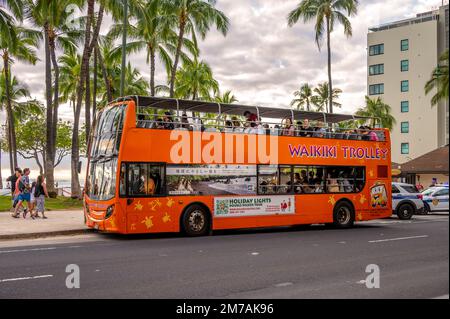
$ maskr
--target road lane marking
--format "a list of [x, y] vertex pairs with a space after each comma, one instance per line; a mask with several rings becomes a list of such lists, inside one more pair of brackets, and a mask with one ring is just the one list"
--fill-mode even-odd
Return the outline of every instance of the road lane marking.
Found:
[[0, 283], [7, 282], [19, 281], [35, 279], [49, 278], [54, 276], [52, 275], [37, 275], [39, 276], [25, 277], [14, 278], [4, 279], [0, 280]]
[[0, 254], [11, 253], [21, 252], [36, 251], [40, 251], [53, 250], [58, 249], [55, 247], [46, 247], [44, 248], [23, 249], [11, 250], [4, 251], [0, 251]]
[[285, 283], [280, 283], [273, 285], [276, 287], [285, 287], [293, 285], [293, 283], [291, 282], [283, 282]]
[[426, 238], [430, 236], [426, 235], [421, 235], [419, 236], [402, 237], [396, 238], [385, 239], [377, 240], [372, 240], [367, 242], [371, 243], [375, 243], [382, 242], [393, 241], [404, 240], [411, 239], [422, 238]]

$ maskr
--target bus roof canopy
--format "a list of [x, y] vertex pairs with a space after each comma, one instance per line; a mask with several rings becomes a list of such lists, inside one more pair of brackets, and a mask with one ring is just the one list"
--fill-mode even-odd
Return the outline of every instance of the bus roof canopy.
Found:
[[282, 119], [288, 117], [297, 120], [307, 119], [317, 121], [317, 120], [332, 123], [336, 123], [348, 120], [364, 120], [371, 119], [368, 117], [357, 116], [346, 114], [327, 113], [321, 112], [301, 111], [297, 110], [273, 107], [253, 106], [237, 104], [226, 104], [222, 103], [179, 99], [157, 97], [135, 96], [129, 96], [115, 100], [117, 102], [127, 100], [134, 100], [138, 107], [143, 107], [182, 111], [225, 114], [234, 115], [243, 115], [245, 111], [249, 111], [262, 117], [271, 118], [278, 118]]

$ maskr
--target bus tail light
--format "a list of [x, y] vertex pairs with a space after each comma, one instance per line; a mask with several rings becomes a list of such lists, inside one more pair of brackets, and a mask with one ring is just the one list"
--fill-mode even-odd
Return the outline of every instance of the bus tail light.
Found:
[[113, 214], [114, 210], [114, 205], [112, 205], [108, 207], [106, 211], [105, 218], [106, 219], [108, 219]]

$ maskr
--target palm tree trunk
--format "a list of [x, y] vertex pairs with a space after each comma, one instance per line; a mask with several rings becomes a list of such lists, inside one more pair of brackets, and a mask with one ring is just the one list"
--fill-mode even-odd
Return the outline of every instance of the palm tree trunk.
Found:
[[150, 96], [155, 96], [155, 49], [151, 47], [149, 48], [150, 52]]
[[93, 69], [94, 67], [93, 80], [93, 92], [92, 97], [93, 99], [92, 104], [92, 108], [93, 122], [95, 121], [97, 104], [96, 98], [97, 96], [98, 76], [98, 50], [96, 45], [94, 48], [94, 62]]
[[89, 58], [93, 50], [94, 45], [96, 44], [103, 16], [104, 7], [101, 3], [100, 6], [97, 20], [97, 24], [94, 30], [91, 42], [90, 32], [94, 15], [95, 0], [88, 0], [87, 11], [87, 17], [85, 33], [85, 39], [81, 65], [80, 76], [77, 88], [75, 113], [72, 137], [71, 162], [71, 197], [81, 198], [81, 191], [78, 174], [79, 156], [79, 125], [83, 94], [85, 89], [84, 85], [86, 81], [86, 73], [88, 73]]
[[54, 143], [53, 142], [53, 119], [54, 121], [53, 112], [52, 89], [52, 73], [51, 46], [49, 25], [47, 21], [44, 25], [44, 38], [45, 60], [45, 74], [46, 96], [46, 130], [45, 165], [44, 169], [47, 181], [53, 181], [54, 175], [53, 173], [54, 169], [53, 165], [54, 159], [53, 153], [52, 151]]
[[177, 68], [181, 51], [182, 42], [184, 35], [185, 30], [186, 20], [184, 13], [182, 13], [181, 17], [180, 15], [179, 31], [177, 47], [173, 67], [171, 71], [170, 88], [170, 97], [173, 98], [174, 96], [174, 87]]
[[16, 144], [15, 123], [11, 100], [10, 76], [9, 67], [9, 56], [7, 52], [4, 55], [4, 69], [5, 79], [6, 101], [6, 105], [8, 121], [9, 131], [10, 132], [9, 149], [11, 156], [12, 162], [11, 168], [13, 174], [14, 172], [14, 168], [18, 166]]
[[47, 145], [49, 155], [46, 162], [48, 166], [47, 166], [45, 170], [46, 180], [47, 187], [49, 192], [53, 193], [55, 191], [54, 188], [55, 181], [54, 180], [54, 164], [56, 152], [56, 146], [57, 128], [58, 118], [59, 96], [59, 68], [56, 57], [55, 46], [54, 38], [52, 33], [52, 37], [50, 37], [50, 53], [54, 74], [54, 85], [53, 89], [54, 95], [53, 99], [52, 116], [51, 132], [52, 136], [51, 145]]
[[100, 65], [100, 67], [102, 71], [103, 81], [104, 79], [106, 91], [108, 102], [111, 102], [113, 98], [112, 99], [111, 87], [108, 78], [106, 67], [105, 67], [102, 55], [99, 49], [97, 44], [98, 56], [98, 61]]
[[85, 99], [85, 131], [87, 139], [89, 137], [91, 121], [91, 113], [90, 115], [91, 110], [91, 106], [90, 100], [91, 102], [90, 84], [89, 59], [88, 61], [87, 70], [85, 80], [86, 80]]
[[328, 62], [328, 73], [329, 93], [329, 113], [333, 113], [332, 89], [332, 85], [331, 66], [331, 49], [330, 36], [331, 32], [330, 27], [330, 18], [328, 17], [326, 18], [327, 34], [327, 42]]
[[13, 156], [11, 150], [11, 146], [12, 142], [11, 141], [11, 133], [9, 127], [9, 116], [7, 113], [6, 130], [7, 128], [8, 142], [9, 155], [10, 169], [11, 175], [13, 175], [15, 171]]

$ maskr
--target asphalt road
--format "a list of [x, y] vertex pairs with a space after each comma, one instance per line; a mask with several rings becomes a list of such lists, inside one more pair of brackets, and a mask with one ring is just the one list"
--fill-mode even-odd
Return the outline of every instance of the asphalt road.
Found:
[[[449, 298], [449, 225], [448, 216], [435, 216], [417, 216], [413, 221], [402, 221], [391, 219], [360, 223], [355, 228], [346, 230], [333, 230], [318, 225], [304, 229], [280, 228], [268, 230], [227, 231], [217, 233], [213, 236], [198, 238], [185, 238], [174, 234], [166, 235], [129, 237], [95, 234], [82, 236], [8, 242], [0, 242], [0, 298], [439, 298]], [[80, 271], [80, 289], [70, 289], [66, 288], [66, 268], [67, 264], [78, 264]], [[368, 289], [365, 284], [366, 268], [370, 264], [376, 264], [380, 271], [380, 288]]]

